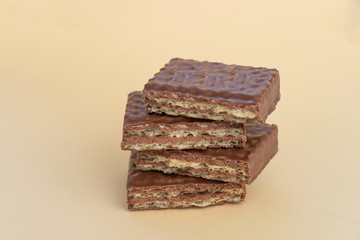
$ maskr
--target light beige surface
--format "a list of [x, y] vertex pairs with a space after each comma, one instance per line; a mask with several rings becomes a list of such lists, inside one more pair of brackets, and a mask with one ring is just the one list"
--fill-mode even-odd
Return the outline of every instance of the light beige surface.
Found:
[[[347, 1], [113, 1], [84, 0], [66, 1], [1, 1], [0, 6], [0, 240], [37, 239], [284, 239], [360, 239], [360, 156], [359, 152], [360, 118], [360, 4], [359, 0]], [[129, 153], [120, 150], [123, 116], [127, 95], [130, 91], [141, 90], [145, 82], [172, 57], [180, 57], [277, 68], [280, 72], [282, 97], [277, 109], [268, 120], [279, 125], [280, 151], [256, 181], [249, 187], [246, 201], [239, 205], [227, 205], [202, 209], [130, 212], [126, 209], [125, 186]]]

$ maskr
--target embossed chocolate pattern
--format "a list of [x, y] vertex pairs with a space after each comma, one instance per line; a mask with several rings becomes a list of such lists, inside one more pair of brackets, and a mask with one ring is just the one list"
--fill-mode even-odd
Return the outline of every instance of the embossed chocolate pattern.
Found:
[[258, 99], [269, 85], [271, 80], [279, 78], [278, 70], [259, 67], [242, 66], [233, 64], [231, 65], [215, 62], [188, 60], [178, 58], [174, 58], [152, 78], [149, 81], [145, 86], [144, 91], [164, 91], [181, 93], [201, 97], [226, 99], [235, 102], [250, 102]]

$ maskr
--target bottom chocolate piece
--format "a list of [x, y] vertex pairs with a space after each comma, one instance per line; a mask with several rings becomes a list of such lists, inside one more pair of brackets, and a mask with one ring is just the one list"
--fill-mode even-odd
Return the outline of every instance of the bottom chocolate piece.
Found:
[[175, 175], [169, 175], [159, 172], [155, 172], [151, 171], [143, 172], [135, 169], [136, 152], [132, 152], [130, 159], [129, 170], [127, 184], [127, 201], [129, 210], [139, 210], [162, 209], [178, 208], [201, 207], [205, 207], [213, 205], [219, 205], [227, 203], [238, 203], [244, 200], [246, 193], [245, 185], [203, 179], [185, 176]]

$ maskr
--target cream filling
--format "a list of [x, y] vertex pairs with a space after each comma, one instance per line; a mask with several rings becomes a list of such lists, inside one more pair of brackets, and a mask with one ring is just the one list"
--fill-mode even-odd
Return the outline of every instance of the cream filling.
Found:
[[232, 173], [240, 173], [246, 176], [246, 169], [244, 168], [237, 168], [226, 166], [221, 166], [205, 163], [192, 162], [184, 161], [176, 159], [168, 158], [161, 156], [157, 155], [153, 155], [142, 153], [140, 153], [140, 158], [144, 158], [158, 163], [164, 163], [169, 167], [174, 167], [182, 169], [186, 168], [203, 169], [205, 168], [210, 170], [211, 171], [218, 171]]
[[214, 112], [218, 114], [225, 112], [236, 117], [243, 118], [248, 118], [252, 119], [256, 117], [256, 114], [248, 110], [244, 109], [230, 109], [230, 108], [219, 105], [209, 104], [196, 103], [184, 101], [179, 101], [172, 99], [156, 98], [152, 97], [148, 97], [149, 100], [154, 101], [160, 104], [170, 104], [173, 106], [177, 106], [185, 108], [196, 108], [200, 110], [205, 110]]
[[157, 136], [161, 136], [176, 137], [180, 138], [181, 137], [185, 137], [190, 135], [195, 136], [208, 135], [221, 137], [225, 136], [229, 136], [239, 137], [243, 135], [243, 133], [242, 129], [226, 129], [207, 131], [196, 131], [180, 130], [169, 132], [151, 129], [147, 129], [145, 130], [138, 130], [127, 133], [127, 135], [139, 135], [152, 136], [150, 137]]
[[[209, 193], [219, 193], [221, 192], [214, 190], [216, 189], [207, 189], [209, 190], [201, 191], [186, 191], [170, 192], [166, 192], [146, 193], [140, 193], [130, 194], [129, 197], [132, 198], [139, 198], [158, 197], [174, 197], [181, 196], [187, 194]], [[239, 188], [240, 189], [234, 189], [222, 190], [221, 193], [240, 194], [244, 192], [243, 189]]]
[[147, 149], [152, 149], [157, 150], [169, 148], [183, 149], [198, 148], [212, 146], [217, 146], [227, 148], [233, 147], [233, 146], [238, 144], [242, 141], [229, 141], [218, 140], [220, 141], [212, 142], [206, 141], [194, 142], [190, 142], [177, 144], [171, 145], [173, 144], [158, 144], [160, 143], [146, 144], [126, 145], [127, 150], [128, 149], [138, 150]]
[[143, 208], [150, 207], [165, 208], [174, 206], [175, 207], [181, 206], [184, 207], [204, 207], [209, 206], [215, 204], [227, 202], [237, 202], [241, 201], [242, 197], [240, 195], [236, 195], [234, 196], [218, 197], [212, 198], [208, 200], [192, 201], [193, 202], [185, 201], [176, 202], [168, 201], [151, 201], [143, 203], [138, 203], [132, 204], [133, 209], [134, 208]]
[[143, 164], [141, 165], [137, 165], [137, 169], [144, 171], [150, 171], [155, 170], [163, 172], [167, 174], [179, 174], [179, 170], [190, 173], [194, 176], [198, 176], [206, 179], [215, 180], [219, 180], [229, 182], [244, 182], [247, 180], [246, 176], [239, 176], [231, 177], [231, 178], [224, 175], [218, 175], [214, 176], [208, 173], [204, 173], [197, 170], [189, 167], [185, 168], [170, 168], [167, 166], [156, 166], [147, 164]]
[[194, 111], [189, 111], [185, 109], [177, 110], [169, 108], [160, 107], [152, 106], [148, 106], [148, 110], [151, 112], [161, 113], [163, 112], [169, 115], [173, 115], [176, 116], [180, 115], [195, 118], [201, 118], [215, 120], [221, 120], [237, 122], [242, 123], [246, 122], [249, 120], [257, 122], [253, 119], [248, 119], [236, 117], [223, 113], [219, 114], [210, 112], [206, 113], [201, 113]]

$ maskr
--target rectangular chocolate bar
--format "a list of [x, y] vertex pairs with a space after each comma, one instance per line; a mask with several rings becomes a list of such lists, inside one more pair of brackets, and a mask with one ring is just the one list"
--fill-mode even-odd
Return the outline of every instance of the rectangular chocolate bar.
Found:
[[174, 150], [162, 151], [148, 151], [138, 152], [138, 157], [136, 163], [137, 168], [144, 171], [155, 170], [161, 171], [165, 173], [172, 173], [214, 180], [236, 183], [240, 183], [244, 182], [250, 184], [259, 174], [278, 151], [278, 141], [277, 137], [278, 131], [276, 125], [246, 125], [247, 141], [243, 148], [223, 149], [190, 150], [178, 151]]
[[160, 172], [151, 171], [143, 172], [135, 169], [134, 162], [136, 158], [136, 152], [132, 152], [130, 159], [129, 170], [127, 184], [127, 197], [128, 209], [133, 210], [166, 209], [173, 208], [205, 207], [213, 205], [219, 205], [227, 203], [238, 203], [244, 200], [246, 192], [245, 185], [241, 184], [228, 183], [172, 174], [171, 176]]
[[238, 146], [243, 146], [246, 140], [244, 124], [236, 123], [221, 122], [182, 117], [177, 117], [165, 115], [153, 114], [148, 114], [145, 109], [144, 98], [140, 92], [133, 92], [129, 94], [124, 121], [122, 150], [149, 150], [172, 149], [186, 149], [225, 148], [230, 148]]
[[272, 69], [235, 65], [228, 65], [215, 62], [188, 60], [174, 58], [163, 68], [150, 79], [144, 88], [145, 104], [149, 112], [161, 113], [165, 113], [169, 115], [179, 115], [196, 118], [205, 119], [220, 120], [232, 122], [264, 122], [269, 114], [274, 110], [276, 105], [280, 98], [280, 94], [279, 90], [280, 86], [279, 73], [276, 69]]

